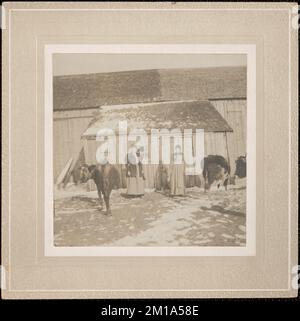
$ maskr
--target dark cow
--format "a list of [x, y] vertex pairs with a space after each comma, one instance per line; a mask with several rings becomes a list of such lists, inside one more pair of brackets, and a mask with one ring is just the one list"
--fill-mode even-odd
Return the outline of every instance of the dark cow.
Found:
[[115, 166], [112, 165], [108, 163], [104, 165], [82, 165], [80, 169], [80, 181], [84, 183], [88, 181], [89, 179], [93, 179], [97, 187], [98, 194], [101, 208], [102, 209], [103, 205], [102, 194], [103, 196], [106, 207], [106, 213], [111, 215], [110, 202], [110, 196], [112, 189], [118, 188], [120, 184], [120, 178], [119, 173]]
[[208, 156], [204, 158], [203, 175], [205, 182], [205, 186], [204, 184], [205, 191], [210, 189], [211, 185], [216, 181], [217, 183], [218, 189], [222, 183], [225, 188], [226, 191], [229, 180], [230, 174], [230, 167], [228, 163], [224, 157], [219, 155], [208, 155]]
[[235, 161], [236, 165], [235, 175], [240, 178], [242, 178], [246, 177], [246, 155], [244, 156], [239, 156], [237, 160]]

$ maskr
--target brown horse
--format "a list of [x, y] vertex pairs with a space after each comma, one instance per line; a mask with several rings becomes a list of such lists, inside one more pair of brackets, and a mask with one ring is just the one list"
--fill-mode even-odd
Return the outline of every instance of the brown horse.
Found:
[[79, 176], [82, 183], [84, 183], [91, 179], [94, 181], [97, 187], [98, 195], [100, 204], [102, 210], [103, 206], [102, 194], [103, 196], [106, 207], [106, 214], [111, 214], [110, 203], [110, 195], [112, 190], [118, 188], [120, 184], [120, 180], [119, 173], [115, 166], [108, 163], [104, 165], [91, 165], [89, 166], [85, 164], [80, 167], [80, 172]]

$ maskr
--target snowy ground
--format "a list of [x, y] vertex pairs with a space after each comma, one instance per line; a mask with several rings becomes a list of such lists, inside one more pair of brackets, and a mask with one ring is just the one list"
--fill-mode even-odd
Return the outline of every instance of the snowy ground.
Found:
[[152, 191], [147, 191], [143, 198], [128, 199], [124, 190], [113, 191], [111, 198], [112, 216], [106, 216], [104, 211], [99, 210], [97, 191], [87, 192], [77, 189], [55, 192], [55, 201], [54, 232], [56, 246], [245, 246], [246, 234], [246, 188], [242, 179], [236, 186], [230, 186], [228, 191], [214, 189], [206, 194], [201, 188], [188, 188], [186, 196], [182, 197], [171, 198], [166, 195]]

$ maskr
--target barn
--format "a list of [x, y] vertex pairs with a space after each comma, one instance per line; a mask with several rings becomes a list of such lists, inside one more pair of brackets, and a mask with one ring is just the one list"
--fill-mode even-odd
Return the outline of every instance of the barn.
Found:
[[[246, 153], [246, 114], [247, 72], [246, 67], [219, 67], [215, 68], [144, 70], [63, 76], [54, 76], [53, 81], [53, 104], [54, 112], [53, 119], [54, 159], [53, 157], [55, 182], [67, 165], [77, 160], [79, 155], [86, 161], [92, 161], [90, 154], [93, 148], [86, 146], [93, 144], [93, 138], [87, 134], [90, 127], [100, 118], [105, 108], [123, 105], [124, 109], [138, 106], [141, 110], [152, 109], [164, 110], [166, 117], [170, 116], [176, 109], [184, 108], [189, 111], [197, 106], [199, 115], [195, 118], [199, 121], [196, 128], [199, 128], [200, 120], [206, 117], [207, 123], [204, 127], [205, 131], [205, 143], [207, 152], [212, 153], [223, 154], [229, 161], [232, 167], [237, 157]], [[215, 116], [219, 115], [216, 128], [211, 128]], [[151, 182], [151, 170], [149, 169], [149, 182]], [[161, 114], [155, 113], [156, 117], [161, 118]], [[208, 109], [211, 117], [207, 118]], [[85, 146], [83, 156], [81, 149]], [[169, 108], [169, 112], [165, 111]]]
[[[196, 129], [204, 129], [204, 150], [206, 155], [213, 154], [218, 154], [223, 156], [228, 159], [227, 133], [232, 132], [232, 130], [225, 120], [209, 101], [187, 100], [183, 101], [173, 101], [150, 103], [140, 103], [116, 105], [105, 106], [101, 107], [98, 114], [87, 129], [82, 136], [85, 159], [88, 164], [93, 164], [97, 163], [97, 149], [103, 142], [98, 139], [97, 134], [102, 131], [104, 135], [107, 129], [112, 129], [116, 144], [114, 144], [116, 160], [117, 165], [119, 158], [119, 122], [123, 121], [127, 121], [127, 136], [133, 129], [143, 129], [147, 135], [146, 140], [147, 149], [146, 154], [149, 155], [149, 163], [152, 155], [151, 134], [153, 129], [160, 131], [163, 129], [168, 130], [170, 134], [172, 129], [176, 128], [180, 134], [176, 137], [168, 137], [170, 140], [170, 151], [174, 151], [174, 142], [177, 137], [180, 142], [184, 152], [184, 147], [182, 143], [184, 130], [191, 130], [190, 140], [191, 142], [191, 152], [195, 155], [196, 141]], [[157, 164], [144, 164], [145, 178], [146, 176], [145, 186], [148, 188], [154, 188]], [[197, 175], [187, 175], [186, 180], [186, 186], [202, 185], [197, 180]], [[122, 185], [122, 187], [125, 187], [126, 178], [124, 165], [118, 164]], [[162, 160], [162, 153], [163, 135], [159, 135], [158, 139], [159, 145], [157, 149], [159, 156], [158, 161]], [[124, 139], [120, 142], [124, 145]], [[111, 135], [111, 132], [106, 135]]]

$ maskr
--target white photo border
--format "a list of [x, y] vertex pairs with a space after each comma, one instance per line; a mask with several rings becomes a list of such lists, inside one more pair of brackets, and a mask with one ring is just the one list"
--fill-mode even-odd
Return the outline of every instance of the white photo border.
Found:
[[[44, 176], [44, 256], [51, 256], [174, 256], [256, 256], [256, 250], [256, 44], [250, 44], [53, 44], [44, 46], [44, 65], [45, 69], [44, 98], [45, 111], [44, 116], [45, 127], [44, 136], [44, 155], [45, 159]], [[246, 247], [216, 247], [206, 246], [198, 247], [194, 246], [172, 247], [125, 247], [98, 246], [78, 247], [60, 247], [54, 246], [53, 186], [53, 66], [53, 54], [66, 53], [141, 54], [247, 54], [247, 176], [246, 227]]]

